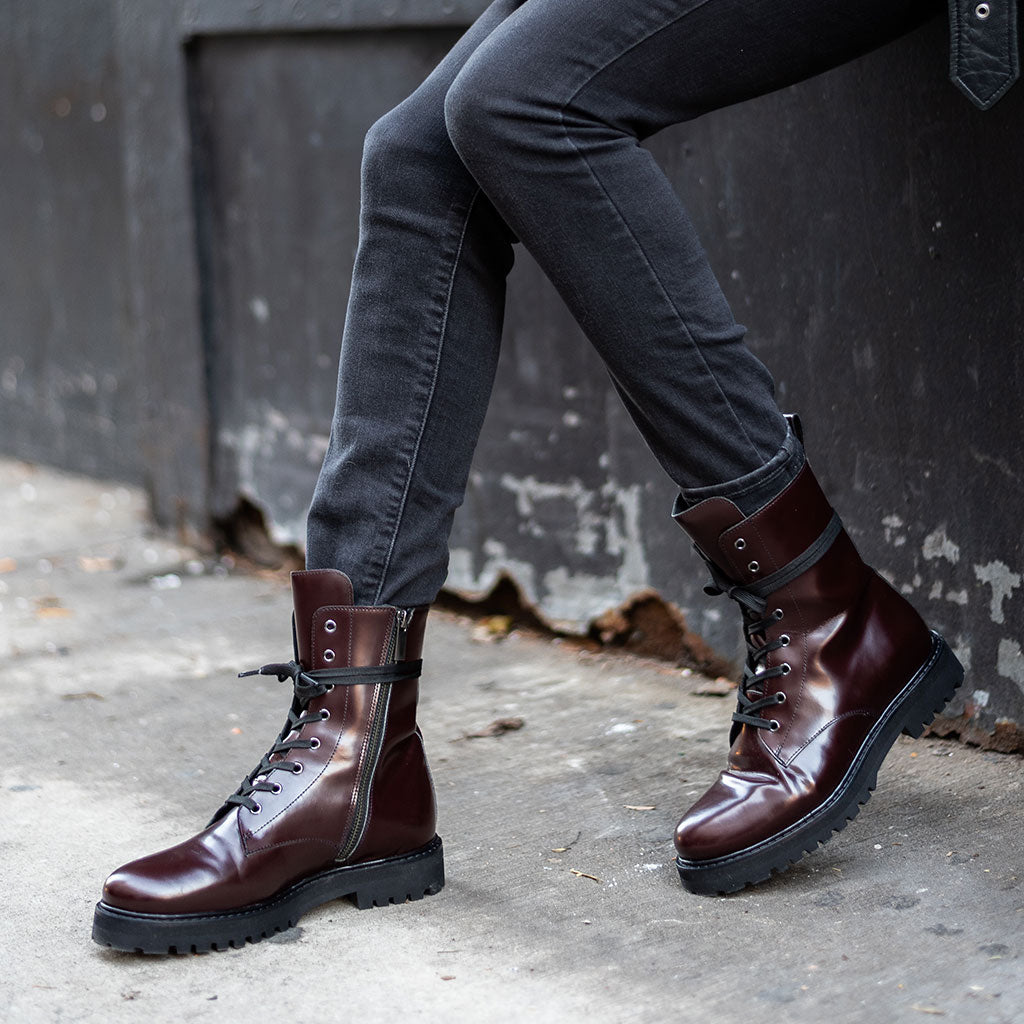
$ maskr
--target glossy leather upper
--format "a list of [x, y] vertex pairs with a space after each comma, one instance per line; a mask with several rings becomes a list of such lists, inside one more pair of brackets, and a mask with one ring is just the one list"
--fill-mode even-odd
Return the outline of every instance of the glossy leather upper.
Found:
[[[790, 672], [767, 679], [755, 697], [784, 694], [784, 702], [760, 711], [761, 718], [778, 724], [771, 729], [743, 725], [735, 735], [725, 771], [679, 822], [675, 845], [681, 858], [700, 861], [725, 856], [769, 839], [817, 808], [836, 789], [875, 722], [929, 657], [932, 636], [914, 609], [860, 558], [846, 532], [842, 530], [823, 556], [795, 579], [767, 595], [765, 617], [771, 621], [753, 641], [757, 647], [788, 639], [763, 657], [764, 669], [787, 664]], [[705, 555], [734, 582], [750, 585], [784, 567], [816, 542], [834, 514], [807, 465], [783, 493], [770, 504], [747, 518], [728, 500], [716, 497], [675, 515]]]
[[[268, 774], [277, 791], [253, 793], [259, 809], [231, 805], [203, 832], [170, 849], [139, 859], [115, 871], [105, 883], [103, 899], [108, 905], [141, 912], [188, 913], [225, 910], [264, 900], [301, 877], [336, 865], [339, 852], [348, 847], [347, 864], [414, 850], [431, 841], [435, 832], [434, 794], [415, 717], [418, 679], [393, 683], [341, 685], [310, 701], [302, 714], [316, 719], [288, 737], [314, 741], [316, 749], [296, 749], [270, 759], [301, 764], [300, 773], [279, 769]], [[349, 578], [334, 569], [292, 573], [297, 657], [304, 670], [387, 664], [398, 624], [396, 610], [389, 607], [355, 607]], [[406, 661], [420, 658], [427, 608], [416, 608], [406, 638]], [[359, 818], [355, 793], [369, 772], [369, 810], [357, 835], [353, 834]], [[384, 717], [383, 739], [376, 760], [371, 764], [370, 723], [378, 713]]]

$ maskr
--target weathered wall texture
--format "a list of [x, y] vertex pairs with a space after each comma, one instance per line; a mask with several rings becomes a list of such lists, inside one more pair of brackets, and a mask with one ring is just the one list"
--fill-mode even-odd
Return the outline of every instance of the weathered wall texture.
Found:
[[4, 0], [0, 5], [0, 442], [5, 450], [72, 469], [138, 481], [144, 468], [137, 445], [140, 377], [128, 322], [126, 286], [126, 213], [122, 177], [122, 99], [114, 48], [115, 13], [110, 0], [81, 0], [74, 5], [30, 0]]
[[[483, 6], [482, 2], [227, 2], [3, 0], [0, 4], [0, 169], [0, 271], [0, 446], [9, 453], [147, 483], [159, 518], [200, 534], [244, 497], [264, 510], [277, 540], [301, 541], [305, 511], [329, 427], [336, 359], [357, 235], [359, 157], [364, 129], [417, 84]], [[647, 142], [688, 206], [750, 343], [776, 375], [781, 406], [803, 415], [811, 460], [863, 552], [950, 638], [971, 671], [950, 723], [971, 737], [1019, 746], [1024, 713], [1024, 457], [1024, 327], [1024, 189], [1023, 85], [986, 114], [974, 110], [946, 81], [946, 27], [940, 19], [909, 38], [810, 82], [666, 131]], [[690, 626], [721, 651], [736, 653], [735, 609], [703, 595], [704, 570], [667, 514], [674, 493], [632, 427], [591, 348], [527, 253], [517, 246], [499, 378], [464, 507], [456, 520], [449, 585], [482, 594], [508, 574], [549, 621], [574, 630], [649, 588], [681, 607]]]

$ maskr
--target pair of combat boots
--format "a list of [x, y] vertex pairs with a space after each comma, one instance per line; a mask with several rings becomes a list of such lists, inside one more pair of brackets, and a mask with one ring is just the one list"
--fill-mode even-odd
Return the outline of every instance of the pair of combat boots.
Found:
[[[444, 884], [442, 842], [435, 832], [435, 797], [415, 715], [427, 608], [356, 607], [347, 575], [328, 568], [292, 573], [295, 660], [255, 670], [292, 681], [294, 693], [287, 720], [274, 745], [196, 837], [120, 868], [107, 879], [95, 912], [93, 939], [116, 949], [153, 953], [182, 952], [241, 945], [293, 926], [309, 908], [348, 895], [362, 908], [436, 894]], [[871, 794], [879, 766], [901, 731], [918, 737], [962, 681], [963, 669], [945, 643], [889, 585], [863, 562], [806, 464], [780, 495], [747, 517], [727, 498], [713, 497], [673, 513], [712, 572], [711, 593], [725, 593], [740, 605], [747, 648], [726, 769], [679, 822], [674, 839], [682, 884], [695, 893], [727, 893], [767, 878], [842, 829]]]

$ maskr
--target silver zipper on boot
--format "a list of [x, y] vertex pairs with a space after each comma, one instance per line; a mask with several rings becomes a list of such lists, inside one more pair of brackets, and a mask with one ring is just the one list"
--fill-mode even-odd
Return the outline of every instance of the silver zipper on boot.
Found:
[[[369, 803], [369, 792], [375, 775], [387, 719], [392, 683], [378, 684], [371, 720], [364, 764], [357, 785], [354, 798], [354, 818], [347, 837], [335, 859], [340, 862], [346, 860], [357, 847], [363, 836], [368, 817]], [[392, 630], [385, 663], [395, 663], [405, 659], [408, 631], [416, 609], [396, 609], [396, 627]]]

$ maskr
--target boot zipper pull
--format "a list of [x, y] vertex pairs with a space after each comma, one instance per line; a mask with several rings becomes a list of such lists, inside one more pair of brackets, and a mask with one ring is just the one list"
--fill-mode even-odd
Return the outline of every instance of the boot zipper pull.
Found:
[[395, 653], [395, 661], [401, 661], [405, 660], [406, 652], [407, 636], [408, 630], [414, 615], [415, 609], [402, 609], [400, 608], [396, 610], [396, 625], [397, 635]]

